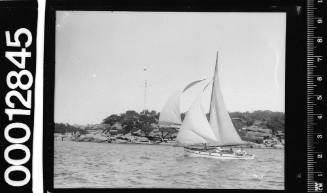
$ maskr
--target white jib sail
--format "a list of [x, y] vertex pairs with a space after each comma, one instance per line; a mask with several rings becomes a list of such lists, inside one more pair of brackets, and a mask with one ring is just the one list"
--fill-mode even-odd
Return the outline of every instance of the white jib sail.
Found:
[[181, 116], [181, 112], [180, 108], [181, 98], [182, 93], [184, 92], [196, 84], [206, 79], [200, 79], [202, 80], [197, 80], [192, 82], [189, 84], [182, 90], [175, 91], [168, 99], [162, 109], [160, 113], [159, 120], [159, 125], [163, 125], [167, 126], [172, 125], [179, 125], [182, 123]]
[[233, 145], [244, 144], [245, 142], [241, 140], [240, 136], [239, 135], [234, 127], [230, 117], [227, 110], [226, 109], [223, 98], [220, 88], [218, 73], [218, 67], [216, 63], [215, 72], [213, 86], [212, 91], [212, 95], [210, 103], [210, 120], [209, 118], [210, 125], [217, 139], [217, 142], [211, 142], [212, 145]]
[[208, 143], [208, 141], [217, 141], [215, 135], [212, 130], [204, 112], [202, 108], [202, 103], [201, 105], [202, 97], [202, 92], [200, 95], [191, 106], [189, 110], [186, 115], [176, 139], [177, 144], [182, 146], [198, 144], [204, 143]]

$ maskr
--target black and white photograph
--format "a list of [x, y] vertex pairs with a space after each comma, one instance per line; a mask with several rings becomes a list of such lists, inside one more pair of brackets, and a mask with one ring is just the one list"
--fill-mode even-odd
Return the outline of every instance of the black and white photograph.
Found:
[[254, 189], [285, 190], [285, 80], [286, 12], [178, 12], [124, 11], [79, 11], [61, 10], [55, 12], [55, 58], [54, 103], [54, 155], [53, 188], [169, 188], [222, 189]]

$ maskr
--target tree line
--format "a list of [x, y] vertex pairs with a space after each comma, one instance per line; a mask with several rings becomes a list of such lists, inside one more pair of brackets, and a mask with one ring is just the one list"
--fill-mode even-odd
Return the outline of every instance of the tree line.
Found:
[[[248, 112], [233, 112], [229, 113], [233, 121], [234, 126], [238, 129], [251, 126], [255, 124], [260, 127], [264, 129], [268, 129], [272, 130], [272, 134], [276, 134], [278, 131], [285, 132], [285, 117], [283, 112], [275, 112], [267, 110], [256, 110], [258, 111]], [[232, 118], [237, 118], [235, 119]]]
[[119, 115], [115, 114], [113, 114], [105, 118], [102, 122], [102, 124], [108, 124], [112, 126], [116, 123], [120, 123], [123, 129], [122, 133], [125, 134], [139, 130], [145, 134], [146, 135], [148, 135], [157, 125], [159, 118], [159, 113], [154, 110], [151, 111], [145, 110], [139, 113], [133, 110], [129, 110]]
[[66, 133], [70, 133], [77, 132], [77, 131], [81, 134], [85, 134], [86, 132], [80, 128], [76, 126], [71, 125], [67, 123], [66, 124], [64, 123], [55, 123], [55, 131], [53, 132], [58, 133], [64, 134]]
[[[112, 126], [116, 123], [121, 124], [123, 130], [122, 133], [125, 134], [136, 131], [140, 129], [145, 135], [149, 134], [154, 129], [158, 126], [158, 122], [160, 114], [154, 110], [150, 111], [146, 110], [139, 113], [133, 110], [129, 110], [124, 113], [120, 114], [113, 114], [103, 119], [102, 124], [108, 124]], [[284, 113], [280, 112], [274, 112], [267, 110], [258, 110], [251, 112], [229, 112], [230, 116], [235, 127], [238, 130], [244, 127], [255, 125], [259, 126], [265, 129], [271, 129], [274, 135], [278, 130], [284, 132]], [[61, 133], [74, 132], [78, 131], [82, 134], [81, 128], [71, 125], [67, 123], [66, 124], [60, 123], [55, 123], [55, 133]], [[183, 120], [186, 114], [182, 113], [180, 118]], [[206, 117], [209, 117], [208, 113]]]

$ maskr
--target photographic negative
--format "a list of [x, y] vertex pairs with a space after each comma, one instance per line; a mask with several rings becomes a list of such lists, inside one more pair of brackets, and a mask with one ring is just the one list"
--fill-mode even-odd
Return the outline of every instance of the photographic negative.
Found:
[[53, 188], [174, 188], [261, 189], [284, 190], [285, 186], [284, 139], [285, 85], [286, 12], [183, 12], [119, 11], [81, 11], [57, 10], [55, 17], [54, 135], [54, 153]]

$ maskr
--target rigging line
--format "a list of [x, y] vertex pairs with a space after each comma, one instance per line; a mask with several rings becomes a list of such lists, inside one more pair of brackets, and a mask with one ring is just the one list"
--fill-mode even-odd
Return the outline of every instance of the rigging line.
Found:
[[208, 87], [213, 81], [213, 77], [206, 85], [203, 89], [203, 92], [205, 92], [205, 91]]

